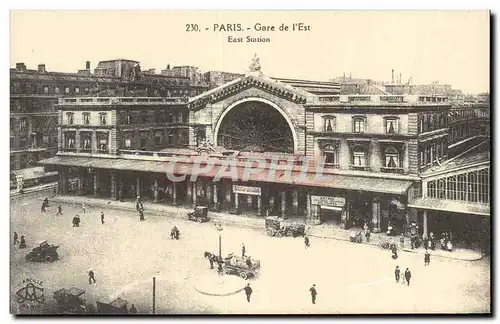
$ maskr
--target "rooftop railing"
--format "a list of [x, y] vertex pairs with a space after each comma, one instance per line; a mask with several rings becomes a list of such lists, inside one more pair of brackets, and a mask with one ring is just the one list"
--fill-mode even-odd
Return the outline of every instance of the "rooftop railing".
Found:
[[391, 104], [413, 104], [420, 105], [433, 104], [431, 105], [440, 104], [450, 105], [447, 96], [432, 96], [410, 95], [325, 95], [321, 96], [313, 97], [312, 103], [317, 104], [330, 104], [334, 103], [347, 104], [354, 104], [381, 105], [390, 103]]
[[189, 98], [183, 97], [80, 97], [76, 98], [61, 98], [57, 101], [59, 105], [138, 105], [145, 104], [152, 105], [156, 104], [160, 105], [171, 104], [179, 104], [186, 103]]

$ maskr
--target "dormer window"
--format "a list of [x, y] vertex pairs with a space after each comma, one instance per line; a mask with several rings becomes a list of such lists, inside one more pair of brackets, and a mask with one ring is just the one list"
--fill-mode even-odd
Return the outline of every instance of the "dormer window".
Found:
[[335, 117], [331, 116], [324, 116], [323, 119], [323, 131], [326, 132], [335, 132], [335, 125], [336, 127], [335, 121]]
[[86, 112], [84, 113], [83, 114], [83, 121], [84, 125], [89, 125], [90, 123], [90, 113]]
[[385, 132], [388, 134], [397, 134], [398, 132], [398, 119], [395, 117], [389, 117], [385, 118]]

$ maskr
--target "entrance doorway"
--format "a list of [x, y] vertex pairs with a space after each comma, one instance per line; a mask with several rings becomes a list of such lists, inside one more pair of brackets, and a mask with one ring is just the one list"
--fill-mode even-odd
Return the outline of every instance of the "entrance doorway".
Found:
[[320, 219], [323, 223], [339, 225], [341, 222], [342, 213], [343, 209], [339, 207], [324, 206], [320, 206]]

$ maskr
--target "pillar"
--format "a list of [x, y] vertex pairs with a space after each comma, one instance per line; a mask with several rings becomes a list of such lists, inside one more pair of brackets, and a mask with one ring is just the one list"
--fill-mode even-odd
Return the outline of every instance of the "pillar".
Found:
[[140, 177], [141, 176], [137, 175], [136, 180], [136, 196], [139, 197], [141, 196], [141, 184]]
[[192, 184], [190, 180], [191, 179], [186, 179], [186, 195], [189, 203], [192, 199]]
[[94, 170], [93, 175], [94, 179], [93, 183], [94, 181], [93, 196], [96, 197], [97, 197], [98, 191], [98, 181], [99, 179], [97, 170]]
[[96, 130], [94, 130], [92, 131], [91, 140], [91, 150], [92, 154], [95, 154], [97, 152], [98, 144], [97, 146], [97, 141]]
[[281, 193], [281, 214], [282, 218], [285, 218], [286, 216], [286, 192], [283, 190]]
[[232, 200], [231, 197], [232, 199], [231, 190], [231, 184], [228, 184], [227, 183], [225, 192], [226, 196], [226, 201], [228, 204], [232, 204]]
[[247, 195], [246, 199], [247, 201], [247, 206], [248, 208], [252, 208], [253, 206], [253, 196], [251, 195]]
[[427, 210], [424, 210], [423, 213], [423, 236], [427, 237], [428, 235], [428, 229], [427, 214]]
[[275, 205], [275, 197], [271, 195], [269, 197], [269, 207], [272, 213], [274, 211]]
[[214, 187], [212, 186], [207, 182], [204, 183], [206, 189], [206, 193], [207, 203], [210, 205], [212, 201], [212, 191]]
[[298, 194], [298, 188], [294, 188], [292, 192], [292, 212], [294, 215], [298, 215], [299, 214], [298, 201], [299, 192]]
[[116, 181], [116, 173], [115, 171], [111, 171], [110, 175], [111, 177], [111, 184], [110, 195], [112, 200], [116, 200], [117, 197], [116, 192], [116, 186], [117, 188]]
[[380, 232], [380, 204], [378, 196], [373, 198], [372, 207], [372, 222], [373, 232], [378, 233]]
[[78, 175], [78, 188], [77, 195], [82, 195], [84, 191], [84, 184], [85, 180], [84, 175], [82, 170], [81, 170]]
[[238, 193], [234, 193], [234, 205], [236, 210], [239, 210], [239, 195]]
[[193, 182], [195, 183], [192, 183], [192, 191], [193, 205], [196, 206], [197, 202], [198, 191], [197, 190], [197, 182]]
[[154, 199], [154, 203], [157, 203], [158, 201], [158, 180], [156, 177], [154, 180], [153, 189]]
[[173, 202], [172, 200], [172, 205], [177, 205], [177, 187], [176, 182], [172, 182], [172, 196]]
[[257, 197], [257, 216], [261, 216], [262, 214], [262, 197], [263, 196], [259, 195]]
[[311, 196], [310, 192], [307, 192], [306, 198], [307, 202], [306, 200], [307, 217], [308, 220], [311, 220]]
[[123, 181], [122, 177], [120, 177], [119, 182], [118, 198], [121, 202], [123, 199]]
[[218, 198], [217, 183], [214, 183], [213, 186], [213, 202], [216, 207], [218, 203]]

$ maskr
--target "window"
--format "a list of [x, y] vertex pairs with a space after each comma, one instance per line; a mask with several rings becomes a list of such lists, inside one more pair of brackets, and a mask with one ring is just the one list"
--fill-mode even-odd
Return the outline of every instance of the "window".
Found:
[[131, 139], [125, 139], [124, 143], [124, 147], [127, 149], [133, 148], [132, 147], [132, 143]]
[[15, 128], [15, 119], [11, 118], [10, 121], [10, 129], [12, 132]]
[[107, 140], [105, 139], [100, 139], [99, 142], [99, 149], [102, 151], [107, 151]]
[[86, 112], [82, 114], [83, 116], [83, 121], [84, 125], [89, 125], [90, 123], [90, 113]]
[[77, 86], [75, 89], [75, 93], [78, 94], [80, 93], [80, 90]]
[[68, 113], [67, 114], [67, 121], [68, 125], [73, 125], [74, 121], [74, 114], [70, 112]]
[[326, 116], [322, 118], [324, 119], [323, 131], [328, 132], [335, 132], [335, 117], [330, 116]]
[[132, 124], [132, 118], [131, 114], [127, 114], [125, 119], [125, 123], [128, 125]]
[[167, 116], [167, 121], [168, 123], [172, 123], [173, 121], [173, 115], [172, 113], [168, 113]]
[[54, 93], [57, 94], [59, 94], [59, 87], [55, 87], [54, 89]]
[[323, 148], [324, 162], [325, 165], [328, 166], [332, 166], [336, 164], [336, 153], [335, 146], [330, 144], [328, 144]]
[[155, 134], [155, 145], [159, 145], [162, 144], [162, 131], [156, 131]]
[[385, 167], [388, 168], [399, 168], [400, 166], [399, 156], [398, 151], [394, 148], [389, 148], [385, 150]]
[[27, 126], [27, 122], [26, 119], [21, 119], [20, 122], [20, 130], [22, 131], [26, 131]]
[[354, 148], [353, 157], [353, 164], [354, 166], [363, 167], [366, 165], [366, 161], [365, 152], [363, 148], [359, 146], [358, 146]]
[[83, 138], [82, 141], [82, 149], [86, 150], [90, 150], [91, 149], [90, 140], [89, 138]]
[[142, 124], [143, 122], [143, 124], [148, 122], [148, 118], [147, 113], [144, 112], [140, 114], [140, 119]]
[[141, 132], [140, 135], [140, 148], [143, 149], [147, 147], [147, 141], [149, 137], [149, 132]]
[[385, 121], [385, 123], [386, 133], [391, 134], [399, 133], [398, 132], [398, 120], [395, 118], [387, 118]]
[[10, 137], [10, 148], [13, 149], [15, 145], [15, 137]]
[[107, 123], [107, 114], [105, 113], [100, 113], [100, 124], [102, 125], [106, 125]]
[[49, 92], [49, 88], [46, 86], [43, 88], [44, 94], [48, 94]]
[[75, 147], [75, 140], [74, 135], [69, 135], [67, 136], [66, 147], [69, 149], [74, 149]]
[[67, 85], [67, 87], [65, 87], [65, 93], [68, 94], [70, 93], [70, 89]]
[[361, 117], [355, 117], [353, 120], [353, 128], [355, 133], [364, 133], [365, 119]]

